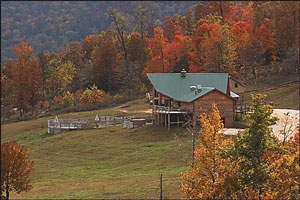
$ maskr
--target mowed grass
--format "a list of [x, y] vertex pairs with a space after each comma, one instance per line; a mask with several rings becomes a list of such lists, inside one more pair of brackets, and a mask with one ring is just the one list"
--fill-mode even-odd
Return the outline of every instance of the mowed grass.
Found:
[[[269, 103], [273, 102], [274, 104], [274, 108], [290, 109], [294, 109], [298, 110], [300, 106], [299, 102], [300, 92], [299, 86], [299, 82], [294, 82], [283, 87], [279, 87], [277, 88], [273, 86], [268, 85], [264, 85], [262, 84], [258, 86], [246, 86], [246, 90], [250, 91], [250, 90], [259, 88], [259, 90], [249, 93], [249, 92], [245, 94], [245, 99], [247, 104], [248, 102], [248, 105], [251, 100], [250, 99], [250, 94], [256, 94], [258, 93], [267, 95], [265, 101]], [[272, 87], [272, 89], [269, 88]]]
[[[27, 192], [18, 194], [14, 193], [10, 194], [12, 199], [136, 199], [158, 199], [160, 192], [160, 174], [163, 174], [163, 198], [175, 199], [184, 198], [180, 190], [180, 184], [181, 180], [180, 173], [187, 170], [187, 163], [191, 161], [192, 151], [192, 143], [191, 136], [183, 129], [174, 128], [169, 131], [165, 128], [152, 125], [129, 129], [118, 126], [96, 129], [90, 129], [64, 132], [54, 135], [47, 134], [47, 118], [41, 118], [36, 120], [1, 125], [1, 143], [8, 141], [16, 141], [26, 147], [30, 157], [34, 162], [34, 171], [31, 177], [33, 189]], [[122, 115], [118, 113], [119, 107], [131, 107], [131, 110], [136, 110], [131, 106], [138, 105], [139, 110], [141, 106], [141, 100], [114, 108], [88, 112], [63, 114], [63, 118], [94, 117], [95, 114], [111, 114]]]

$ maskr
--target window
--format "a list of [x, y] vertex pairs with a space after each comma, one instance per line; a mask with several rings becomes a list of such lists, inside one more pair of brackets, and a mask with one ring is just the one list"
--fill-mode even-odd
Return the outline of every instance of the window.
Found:
[[238, 88], [238, 83], [235, 83], [235, 88]]
[[154, 92], [154, 97], [158, 97], [158, 93], [155, 89]]

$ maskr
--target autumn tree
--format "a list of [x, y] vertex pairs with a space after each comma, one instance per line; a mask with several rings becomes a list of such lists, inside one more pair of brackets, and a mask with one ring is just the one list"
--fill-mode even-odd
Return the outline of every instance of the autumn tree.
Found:
[[118, 40], [120, 43], [122, 47], [124, 59], [124, 65], [127, 72], [129, 67], [128, 64], [128, 55], [126, 43], [126, 38], [125, 31], [129, 24], [129, 22], [125, 14], [122, 13], [112, 8], [110, 8], [109, 7], [107, 16], [111, 18], [112, 20], [112, 27], [117, 31], [118, 35]]
[[257, 52], [261, 52], [261, 47], [258, 41], [253, 32], [253, 26], [250, 24], [244, 21], [236, 21], [230, 29], [237, 41], [236, 46], [237, 58], [237, 62], [245, 69], [245, 73], [248, 77], [250, 72], [251, 73], [253, 74], [254, 79], [256, 79], [257, 75], [256, 74], [256, 67], [258, 64], [261, 58], [262, 54]]
[[195, 21], [197, 21], [203, 18], [204, 18], [210, 13], [209, 6], [208, 4], [198, 3], [200, 4], [195, 5], [194, 8], [194, 13]]
[[192, 36], [195, 31], [194, 27], [195, 25], [193, 14], [192, 10], [190, 9], [189, 8], [185, 17], [186, 24], [185, 35]]
[[228, 163], [228, 160], [221, 157], [220, 148], [228, 145], [229, 141], [224, 138], [224, 134], [220, 131], [223, 126], [220, 115], [219, 111], [216, 104], [212, 104], [211, 112], [208, 114], [204, 113], [200, 116], [200, 120], [201, 126], [199, 133], [199, 145], [194, 152], [195, 156], [195, 160], [189, 164], [189, 170], [181, 174], [183, 181], [181, 184], [181, 189], [186, 196], [190, 199], [218, 199], [222, 198], [221, 193], [225, 178], [230, 169], [230, 163]]
[[299, 13], [299, 5], [300, 7], [299, 1], [279, 1], [276, 5], [276, 9], [273, 9], [274, 15], [274, 36], [276, 43], [277, 41], [278, 46], [281, 51], [289, 50], [289, 49], [294, 47], [299, 48], [299, 18], [300, 20]]
[[9, 69], [13, 68], [14, 63], [12, 60], [8, 60], [1, 69], [1, 101], [2, 105], [7, 106], [12, 106], [13, 104], [13, 98], [12, 87], [11, 83], [12, 77], [10, 72], [11, 70]]
[[14, 49], [17, 55], [17, 61], [10, 64], [9, 72], [10, 76], [10, 84], [12, 91], [12, 104], [20, 110], [20, 115], [22, 116], [21, 110], [27, 110], [30, 106], [33, 110], [35, 105], [40, 98], [40, 89], [42, 85], [42, 69], [40, 68], [36, 57], [34, 56], [32, 47], [28, 46], [28, 42], [21, 41], [19, 45], [15, 45]]
[[80, 100], [80, 103], [84, 104], [82, 105], [89, 104], [96, 104], [94, 103], [100, 104], [105, 102], [109, 100], [109, 95], [104, 92], [106, 91], [100, 90], [98, 89], [96, 85], [94, 85], [89, 88], [86, 89], [83, 93]]
[[300, 142], [299, 137], [300, 139], [299, 128], [296, 133], [294, 138], [290, 138], [285, 145], [285, 151], [272, 162], [269, 163], [270, 172], [269, 186], [266, 192], [266, 199], [299, 199], [300, 195], [299, 191], [300, 189], [300, 164], [299, 153]]
[[262, 47], [262, 53], [264, 56], [265, 60], [267, 64], [274, 60], [276, 60], [277, 54], [276, 48], [276, 44], [273, 37], [273, 33], [271, 25], [270, 19], [266, 18], [259, 28], [257, 30], [257, 38], [260, 42]]
[[93, 83], [94, 83], [100, 88], [111, 93], [113, 84], [114, 68], [116, 67], [117, 61], [117, 50], [114, 44], [110, 39], [103, 41], [100, 45], [100, 46], [96, 51], [95, 57], [93, 61], [92, 76]]
[[128, 52], [128, 56], [129, 62], [136, 63], [140, 65], [142, 65], [146, 63], [147, 59], [149, 59], [149, 52], [147, 49], [147, 45], [145, 41], [140, 34], [136, 32], [131, 32], [133, 33], [128, 36], [127, 44]]
[[62, 57], [62, 61], [64, 62], [68, 62], [68, 61], [72, 62], [74, 67], [79, 71], [80, 70], [84, 67], [83, 59], [85, 54], [83, 47], [82, 47], [80, 42], [73, 42], [69, 44], [71, 45], [67, 45], [66, 49], [61, 52]]
[[182, 32], [180, 31], [176, 31], [174, 38], [171, 43], [166, 43], [163, 50], [164, 52], [164, 63], [165, 71], [168, 72], [180, 72], [183, 68], [187, 70], [189, 69], [189, 60], [188, 53], [191, 49], [191, 40], [189, 36], [184, 36]]
[[142, 84], [144, 80], [141, 74], [146, 64], [150, 59], [150, 51], [147, 47], [145, 40], [143, 40], [141, 34], [136, 32], [131, 32], [133, 33], [128, 36], [127, 42], [128, 52], [129, 64], [130, 62], [129, 69], [129, 74], [125, 77], [123, 77], [123, 85], [128, 87], [126, 88], [120, 88], [121, 90], [124, 89], [127, 91], [127, 95], [128, 97], [132, 95], [136, 97], [140, 94], [139, 89]]
[[101, 36], [99, 35], [87, 35], [84, 40], [82, 46], [84, 53], [85, 51], [84, 56], [83, 58], [84, 62], [92, 59], [95, 53], [96, 49], [98, 49], [100, 45], [101, 40], [100, 39]]
[[230, 13], [232, 6], [230, 1], [210, 1], [208, 6], [211, 14], [215, 14], [222, 17], [222, 23], [226, 23], [230, 17]]
[[256, 26], [255, 25], [255, 14], [254, 3], [251, 1], [236, 1], [234, 2], [233, 2], [230, 10], [230, 14], [228, 20], [228, 24], [232, 25], [239, 21], [243, 21], [253, 26], [255, 30]]
[[226, 72], [230, 74], [235, 74], [235, 70], [234, 68], [237, 57], [236, 52], [236, 42], [234, 37], [229, 30], [229, 26], [226, 24], [221, 24], [220, 16], [208, 15], [205, 19], [201, 20], [200, 19], [201, 25], [197, 28], [197, 32], [192, 42], [193, 46], [193, 49], [190, 53], [191, 60], [190, 65], [190, 72]]
[[33, 166], [34, 162], [29, 159], [29, 156], [25, 147], [21, 145], [14, 141], [9, 141], [11, 142], [6, 142], [1, 144], [1, 197], [5, 192], [5, 199], [9, 199], [10, 192], [14, 191], [17, 193], [25, 192], [33, 188], [30, 182], [30, 175], [34, 170]]
[[276, 118], [271, 116], [273, 110], [272, 106], [264, 104], [265, 95], [259, 94], [255, 95], [251, 95], [252, 101], [250, 108], [252, 112], [247, 114], [246, 118], [249, 128], [245, 129], [245, 131], [239, 133], [235, 139], [231, 152], [234, 158], [239, 160], [239, 165], [234, 182], [241, 184], [233, 193], [237, 195], [235, 198], [262, 199], [266, 197], [269, 187], [269, 182], [271, 177], [270, 171], [272, 171], [269, 164], [273, 163], [276, 158], [281, 152], [278, 139], [272, 134], [270, 126], [275, 122]]
[[38, 54], [39, 64], [39, 66], [42, 70], [42, 77], [43, 81], [42, 88], [42, 99], [44, 102], [45, 98], [46, 82], [45, 72], [47, 67], [47, 65], [49, 61], [49, 52], [45, 51], [43, 51]]
[[[63, 95], [63, 92], [66, 91], [71, 90], [71, 84], [73, 80], [74, 75], [76, 71], [76, 70], [72, 62], [68, 61], [64, 62], [63, 60], [62, 62], [61, 56], [57, 54], [52, 54], [48, 63], [48, 66], [45, 72], [46, 76], [46, 91], [48, 95], [52, 98], [55, 96]], [[69, 90], [67, 86], [70, 86]]]
[[176, 22], [176, 18], [174, 17], [169, 17], [171, 16], [167, 17], [166, 16], [165, 22], [163, 26], [163, 31], [164, 37], [169, 41], [167, 42], [172, 42], [175, 36], [175, 34], [178, 29], [175, 23]]
[[163, 51], [166, 41], [163, 34], [163, 29], [159, 27], [158, 27], [154, 29], [154, 38], [148, 38], [146, 42], [150, 51], [151, 59], [147, 64], [144, 69], [143, 72], [144, 77], [146, 77], [146, 73], [158, 73], [165, 72], [164, 63], [164, 53]]

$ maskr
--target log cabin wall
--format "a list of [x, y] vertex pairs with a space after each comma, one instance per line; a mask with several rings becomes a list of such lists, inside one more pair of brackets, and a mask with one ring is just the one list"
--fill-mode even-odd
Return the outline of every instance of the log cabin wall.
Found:
[[[166, 107], [180, 108], [184, 110], [187, 110], [193, 113], [193, 125], [196, 126], [196, 124], [202, 111], [210, 111], [212, 103], [216, 103], [218, 108], [225, 127], [231, 127], [233, 126], [234, 118], [234, 109], [235, 101], [231, 98], [216, 90], [213, 90], [213, 91], [199, 98], [192, 102], [182, 102], [173, 100], [163, 94], [157, 93], [157, 97], [154, 97], [154, 100], [157, 99], [156, 103], [153, 105], [168, 106]], [[158, 124], [165, 123], [163, 118], [157, 113], [153, 113], [154, 115], [154, 120], [155, 124]], [[171, 121], [173, 121], [172, 118]]]
[[229, 90], [239, 95], [240, 96], [239, 101], [239, 102], [243, 102], [244, 100], [244, 98], [245, 86], [239, 82], [234, 79], [230, 77], [229, 80]]
[[234, 110], [235, 100], [234, 100], [228, 96], [227, 96], [216, 90], [213, 90], [213, 91], [197, 99], [193, 102], [194, 106], [194, 110], [195, 109], [193, 113], [197, 113], [194, 116], [194, 121], [199, 119], [199, 114], [195, 111], [200, 109], [200, 108], [204, 111], [210, 111], [211, 109], [211, 104], [216, 103], [220, 113], [220, 115], [224, 123], [224, 126], [228, 128], [233, 126], [234, 118]]

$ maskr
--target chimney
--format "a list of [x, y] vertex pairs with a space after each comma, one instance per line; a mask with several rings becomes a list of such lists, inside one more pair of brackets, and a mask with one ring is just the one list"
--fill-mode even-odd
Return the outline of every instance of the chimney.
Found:
[[181, 72], [181, 76], [183, 79], [186, 75], [186, 70], [184, 69], [183, 68]]

